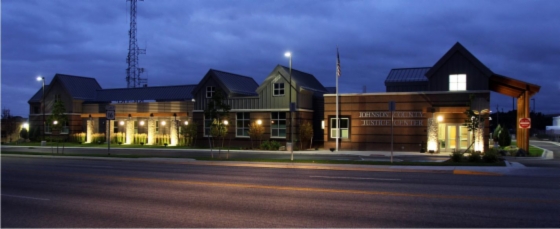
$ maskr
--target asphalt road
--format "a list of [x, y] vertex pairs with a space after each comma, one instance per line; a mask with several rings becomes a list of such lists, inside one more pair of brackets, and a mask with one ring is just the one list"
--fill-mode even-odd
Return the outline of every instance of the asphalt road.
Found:
[[[148, 148], [140, 149], [124, 148], [114, 148], [109, 152], [113, 155], [138, 155], [149, 156], [176, 157], [210, 157], [210, 151], [180, 150], [171, 150]], [[331, 155], [327, 154], [299, 154], [296, 152], [294, 159], [311, 160], [334, 160], [357, 161], [367, 160], [374, 161], [390, 161], [390, 157], [379, 155], [362, 156], [354, 155], [335, 154]], [[229, 157], [233, 159], [247, 158], [254, 159], [290, 159], [290, 152], [280, 153], [277, 152], [269, 153], [240, 152], [230, 153]], [[393, 157], [395, 161], [412, 161], [435, 162], [440, 162], [449, 158], [441, 157], [418, 153], [418, 155], [411, 156], [409, 155], [402, 155]], [[52, 152], [56, 153], [56, 147], [54, 150], [49, 147], [10, 147], [2, 146], [2, 152], [27, 152], [51, 154]], [[107, 155], [107, 148], [65, 148], [64, 153], [69, 154], [92, 154]], [[221, 155], [225, 157], [226, 152], [221, 150]], [[213, 151], [214, 156], [218, 156], [218, 151]], [[59, 153], [62, 154], [62, 149], [59, 149]]]
[[244, 227], [471, 227], [560, 227], [560, 182], [556, 179], [537, 177], [509, 176], [482, 176], [418, 173], [363, 172], [343, 171], [183, 165], [146, 162], [133, 162], [44, 158], [2, 157], [1, 166], [1, 219], [1, 227]]
[[553, 159], [543, 160], [539, 158], [523, 157], [508, 157], [507, 161], [518, 162], [529, 167], [545, 167], [549, 168], [560, 169], [560, 146], [548, 142], [542, 141], [531, 141], [530, 144], [536, 146], [547, 149], [553, 152]]

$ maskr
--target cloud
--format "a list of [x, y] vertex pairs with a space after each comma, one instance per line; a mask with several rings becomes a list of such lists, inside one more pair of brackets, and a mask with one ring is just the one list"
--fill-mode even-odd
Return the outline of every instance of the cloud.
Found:
[[[146, 49], [146, 54], [139, 57], [140, 66], [145, 68], [150, 86], [197, 83], [210, 68], [251, 76], [261, 83], [277, 64], [287, 65], [287, 59], [282, 55], [286, 51], [292, 51], [294, 68], [314, 74], [326, 86], [334, 86], [336, 47], [340, 50], [343, 75], [340, 79], [341, 92], [361, 92], [362, 85], [366, 85], [369, 91], [384, 91], [384, 80], [391, 68], [432, 66], [458, 40], [494, 72], [541, 85], [541, 92], [535, 96], [544, 112], [560, 112], [553, 99], [559, 92], [556, 75], [560, 70], [556, 63], [560, 52], [560, 46], [556, 40], [560, 33], [557, 27], [560, 21], [557, 11], [560, 5], [557, 1], [454, 1], [432, 0], [406, 1], [312, 1], [284, 0], [256, 2], [252, 0], [223, 0], [195, 1], [173, 0], [159, 1], [148, 0], [138, 2], [137, 31], [138, 46]], [[33, 81], [36, 75], [44, 75], [49, 79], [57, 72], [95, 77], [104, 88], [126, 87], [126, 59], [128, 51], [129, 9], [126, 1], [101, 0], [91, 1], [30, 1], [4, 0], [2, 6], [2, 104], [22, 115], [28, 114], [27, 104], [7, 98], [20, 97], [27, 101], [40, 86]], [[511, 99], [493, 94], [493, 104], [510, 104]]]

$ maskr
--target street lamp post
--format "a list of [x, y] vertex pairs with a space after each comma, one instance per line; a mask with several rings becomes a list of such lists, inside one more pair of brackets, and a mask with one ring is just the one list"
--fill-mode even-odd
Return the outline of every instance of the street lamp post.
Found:
[[45, 135], [44, 137], [45, 129], [45, 77], [39, 76], [37, 78], [38, 81], [42, 81], [42, 105], [41, 103], [42, 111], [42, 121], [43, 125], [42, 132], [42, 141], [41, 145], [43, 145], [43, 141], [45, 141]]
[[[289, 100], [290, 120], [290, 141], [291, 145], [290, 149], [291, 153], [291, 161], [293, 161], [293, 150], [294, 144], [293, 146], [294, 140], [294, 128], [293, 123], [294, 121], [292, 107], [292, 98], [291, 94], [292, 90], [292, 73], [291, 75], [292, 69], [292, 57], [290, 52], [286, 52], [284, 56], [289, 58], [289, 88]], [[295, 110], [295, 105], [294, 108]]]

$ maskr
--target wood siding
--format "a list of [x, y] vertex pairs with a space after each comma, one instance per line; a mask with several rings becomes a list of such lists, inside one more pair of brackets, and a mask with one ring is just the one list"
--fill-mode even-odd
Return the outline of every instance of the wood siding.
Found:
[[457, 51], [448, 61], [431, 76], [429, 76], [429, 91], [449, 91], [449, 74], [467, 74], [467, 91], [482, 90], [489, 90], [489, 78], [466, 58]]

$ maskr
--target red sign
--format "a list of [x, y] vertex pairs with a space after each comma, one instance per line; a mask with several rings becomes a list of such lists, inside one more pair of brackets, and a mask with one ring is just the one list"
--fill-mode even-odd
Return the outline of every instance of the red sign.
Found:
[[531, 119], [529, 118], [520, 118], [519, 121], [519, 128], [528, 129], [526, 128], [531, 128]]

